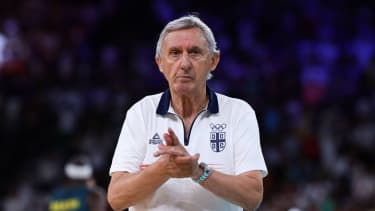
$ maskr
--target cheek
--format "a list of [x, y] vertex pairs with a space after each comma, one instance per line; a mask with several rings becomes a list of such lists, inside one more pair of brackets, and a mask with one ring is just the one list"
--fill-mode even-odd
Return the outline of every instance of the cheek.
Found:
[[174, 75], [178, 72], [179, 68], [179, 66], [175, 63], [168, 66], [168, 74], [170, 75]]
[[168, 80], [172, 78], [173, 78], [174, 74], [175, 75], [173, 70], [171, 69], [173, 68], [170, 68], [163, 70], [163, 74], [166, 79]]

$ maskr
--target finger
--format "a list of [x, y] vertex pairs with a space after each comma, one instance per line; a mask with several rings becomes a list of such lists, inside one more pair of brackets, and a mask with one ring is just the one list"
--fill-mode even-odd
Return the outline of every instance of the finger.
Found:
[[181, 157], [184, 156], [184, 153], [183, 153], [176, 151], [156, 151], [154, 154], [155, 158], [156, 157], [163, 155], [168, 155]]
[[170, 146], [174, 145], [173, 144], [173, 141], [171, 137], [168, 133], [164, 133], [163, 136], [165, 141], [165, 145]]
[[161, 155], [165, 155], [180, 156], [185, 156], [186, 154], [175, 148], [171, 147], [160, 146], [159, 150], [154, 153], [155, 158], [156, 157]]
[[180, 145], [180, 143], [178, 139], [178, 138], [174, 132], [171, 128], [168, 128], [168, 132], [171, 138], [172, 142], [172, 144], [176, 146], [179, 145]]
[[[165, 147], [167, 146], [162, 143], [159, 143], [158, 145], [158, 149], [160, 150], [164, 148]], [[158, 151], [157, 151], [153, 153], [154, 157], [157, 157], [161, 155], [159, 151]]]
[[158, 147], [159, 151], [167, 150], [169, 149], [167, 148], [172, 146], [167, 146], [163, 144], [159, 144]]
[[200, 154], [198, 153], [196, 153], [193, 157], [193, 158], [197, 163], [200, 157]]
[[183, 156], [179, 156], [174, 158], [174, 161], [179, 164], [188, 163], [189, 163], [193, 162], [198, 163], [198, 161], [200, 156], [198, 153], [193, 156], [186, 156], [188, 155]]

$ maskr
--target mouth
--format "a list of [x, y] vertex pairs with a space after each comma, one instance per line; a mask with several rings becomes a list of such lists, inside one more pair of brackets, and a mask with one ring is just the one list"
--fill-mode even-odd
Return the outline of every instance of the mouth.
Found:
[[176, 80], [192, 80], [193, 78], [194, 77], [188, 76], [176, 76]]

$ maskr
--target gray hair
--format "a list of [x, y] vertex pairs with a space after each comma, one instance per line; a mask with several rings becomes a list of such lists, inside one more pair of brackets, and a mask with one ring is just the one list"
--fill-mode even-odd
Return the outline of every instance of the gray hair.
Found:
[[[163, 41], [167, 35], [171, 32], [183, 29], [195, 28], [199, 28], [206, 39], [208, 43], [208, 46], [211, 57], [215, 54], [220, 52], [217, 47], [217, 44], [214, 36], [212, 31], [201, 19], [196, 16], [192, 15], [187, 15], [171, 21], [166, 25], [160, 34], [159, 37], [157, 44], [156, 49], [155, 57], [159, 57], [161, 53], [161, 46]], [[207, 77], [207, 80], [211, 79], [213, 76], [211, 72], [210, 71]]]
[[219, 49], [218, 51], [216, 41], [213, 34], [213, 33], [209, 27], [199, 18], [193, 15], [187, 15], [171, 21], [166, 25], [160, 34], [157, 44], [156, 48], [156, 52], [155, 56], [157, 57], [160, 56], [161, 52], [161, 46], [163, 41], [167, 35], [171, 32], [183, 29], [195, 28], [199, 28], [206, 39], [207, 40], [210, 53], [212, 55], [215, 53], [219, 53]]

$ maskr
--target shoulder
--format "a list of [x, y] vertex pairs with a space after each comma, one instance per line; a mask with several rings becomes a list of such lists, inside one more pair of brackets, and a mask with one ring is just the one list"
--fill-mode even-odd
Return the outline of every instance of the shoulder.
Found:
[[58, 186], [58, 187], [54, 189], [51, 193], [52, 196], [54, 197], [58, 197], [64, 194], [65, 194], [66, 191], [64, 187], [62, 186]]
[[255, 113], [254, 109], [253, 108], [249, 103], [242, 99], [228, 96], [223, 94], [217, 93], [216, 93], [218, 100], [220, 110], [228, 110], [240, 112], [242, 113], [245, 112]]
[[128, 110], [128, 112], [133, 112], [142, 111], [142, 113], [149, 111], [155, 112], [159, 102], [162, 95], [162, 93], [156, 93], [158, 94], [148, 95], [146, 96], [134, 103]]

